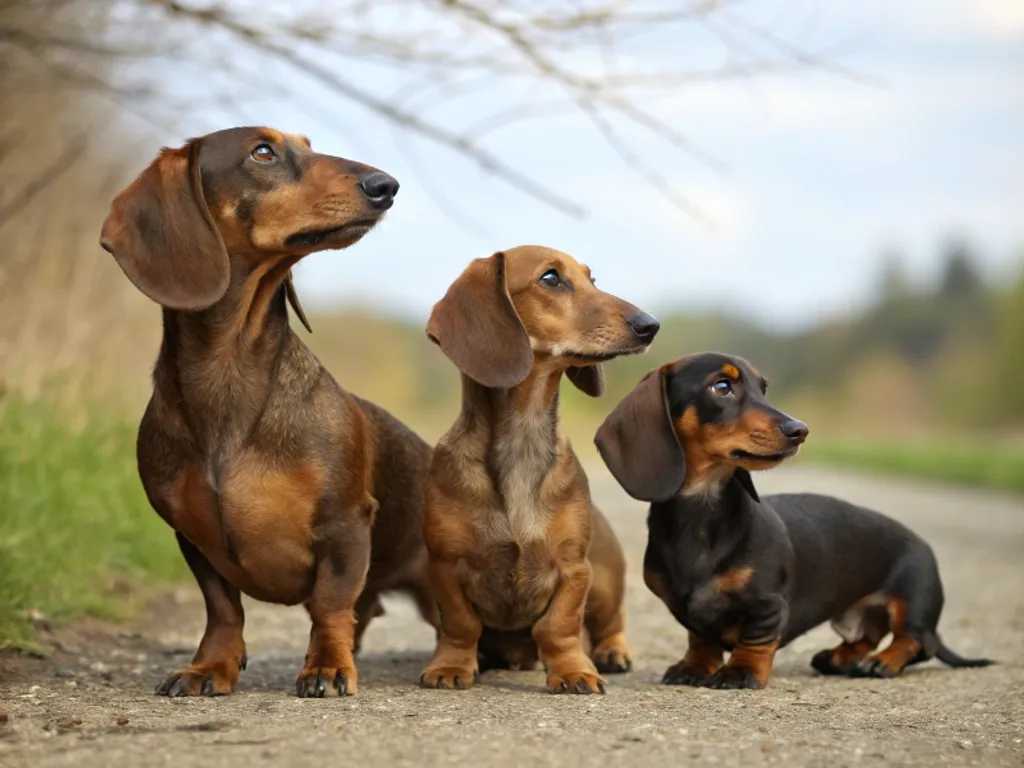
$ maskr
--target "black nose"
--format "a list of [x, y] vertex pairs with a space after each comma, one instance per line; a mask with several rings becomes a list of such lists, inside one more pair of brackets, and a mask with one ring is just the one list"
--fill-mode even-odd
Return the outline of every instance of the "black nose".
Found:
[[376, 208], [386, 209], [392, 206], [393, 200], [399, 189], [399, 182], [388, 174], [378, 171], [372, 171], [359, 179], [358, 185]]
[[791, 419], [782, 423], [779, 427], [784, 436], [791, 442], [797, 444], [803, 443], [809, 433], [809, 429], [806, 424], [798, 420]]
[[661, 327], [657, 319], [646, 313], [641, 312], [629, 320], [629, 324], [635, 336], [644, 344], [650, 344]]

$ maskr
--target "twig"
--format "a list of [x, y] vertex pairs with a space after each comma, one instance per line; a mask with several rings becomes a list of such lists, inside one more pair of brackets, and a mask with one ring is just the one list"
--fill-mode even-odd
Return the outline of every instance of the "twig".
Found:
[[227, 17], [217, 9], [199, 10], [186, 6], [176, 0], [149, 0], [155, 4], [162, 6], [169, 12], [202, 23], [214, 25], [233, 34], [248, 44], [285, 61], [350, 99], [378, 114], [434, 142], [459, 152], [471, 158], [484, 170], [492, 173], [523, 192], [574, 217], [583, 217], [584, 209], [523, 174], [493, 154], [475, 145], [470, 138], [449, 132], [432, 123], [382, 100], [344, 79], [327, 67], [305, 59], [290, 48], [267, 40], [261, 32]]

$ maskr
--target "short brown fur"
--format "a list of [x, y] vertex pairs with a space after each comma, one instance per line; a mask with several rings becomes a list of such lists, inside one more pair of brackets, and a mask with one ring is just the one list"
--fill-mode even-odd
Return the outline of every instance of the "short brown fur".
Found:
[[264, 128], [237, 128], [191, 140], [181, 149], [166, 149], [113, 203], [100, 240], [139, 289], [163, 306], [164, 338], [154, 373], [154, 391], [138, 432], [138, 467], [153, 509], [172, 527], [207, 604], [207, 628], [191, 665], [170, 675], [157, 690], [166, 695], [227, 694], [233, 690], [246, 661], [241, 593], [269, 602], [306, 605], [313, 623], [305, 665], [297, 681], [298, 695], [354, 694], [359, 686], [353, 656], [368, 622], [381, 612], [378, 594], [389, 589], [411, 592], [428, 622], [438, 624], [421, 534], [422, 501], [430, 447], [386, 412], [342, 390], [290, 328], [287, 304], [306, 322], [290, 279], [290, 268], [309, 252], [352, 245], [371, 229], [390, 205], [398, 183], [368, 166], [311, 152], [308, 139]]
[[[435, 450], [428, 483], [425, 528], [432, 581], [440, 603], [443, 624], [437, 648], [420, 681], [426, 687], [467, 689], [479, 673], [478, 654], [487, 666], [530, 666], [538, 657], [548, 670], [547, 685], [552, 692], [593, 693], [605, 689], [599, 671], [625, 671], [631, 665], [622, 606], [625, 566], [621, 548], [609, 525], [591, 501], [587, 479], [567, 439], [560, 434], [557, 411], [559, 383], [564, 372], [579, 389], [596, 396], [603, 383], [598, 363], [613, 356], [641, 351], [645, 346], [631, 330], [631, 322], [642, 312], [593, 286], [588, 269], [564, 253], [530, 245], [473, 262], [434, 309], [426, 332], [463, 372], [462, 414]], [[553, 269], [561, 276], [562, 287], [545, 288], [544, 276]], [[591, 660], [584, 651], [584, 640], [592, 643]]]

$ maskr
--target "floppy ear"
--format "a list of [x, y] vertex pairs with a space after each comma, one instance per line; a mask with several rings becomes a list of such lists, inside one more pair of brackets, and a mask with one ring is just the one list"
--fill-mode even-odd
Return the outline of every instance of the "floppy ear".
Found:
[[507, 287], [505, 254], [499, 252], [488, 258], [474, 260], [450, 287], [444, 297], [433, 308], [426, 330], [428, 336], [464, 374], [486, 387], [507, 389], [521, 383], [531, 371], [534, 360], [529, 337], [512, 303]]
[[668, 372], [661, 368], [651, 372], [622, 400], [605, 420], [596, 433], [595, 442], [604, 462], [625, 491], [635, 498], [647, 501], [661, 501], [675, 496], [683, 486], [686, 473], [685, 457], [672, 423], [666, 393]]
[[567, 378], [580, 390], [592, 397], [600, 397], [604, 391], [605, 383], [603, 370], [601, 364], [587, 366], [571, 366], [566, 371]]
[[198, 158], [200, 142], [192, 141], [181, 149], [164, 149], [155, 161], [128, 187], [115, 198], [102, 228], [100, 245], [113, 255], [124, 272], [140, 291], [161, 305], [173, 309], [191, 311], [207, 308], [223, 297], [229, 282], [229, 260], [221, 237], [211, 217], [203, 195]]
[[294, 284], [292, 272], [290, 270], [285, 279], [284, 284], [287, 300], [299, 320], [309, 333], [312, 334], [312, 329], [299, 300]]
[[760, 502], [759, 496], [754, 486], [750, 473], [746, 469], [738, 468], [735, 471], [734, 476], [741, 486], [755, 502]]

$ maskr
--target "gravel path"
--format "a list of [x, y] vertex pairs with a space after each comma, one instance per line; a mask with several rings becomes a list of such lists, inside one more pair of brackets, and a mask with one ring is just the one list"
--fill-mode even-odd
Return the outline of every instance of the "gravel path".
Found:
[[422, 691], [414, 684], [432, 648], [433, 634], [403, 601], [391, 601], [368, 631], [360, 661], [360, 695], [348, 699], [298, 700], [291, 694], [309, 633], [304, 611], [247, 603], [248, 666], [236, 695], [215, 699], [165, 699], [151, 693], [166, 671], [186, 663], [202, 630], [203, 612], [198, 590], [191, 586], [157, 600], [129, 629], [85, 621], [54, 636], [63, 648], [46, 660], [0, 655], [0, 721], [0, 766], [260, 766], [351, 763], [361, 767], [448, 764], [503, 766], [655, 766], [687, 763], [741, 765], [1024, 765], [1024, 503], [1019, 499], [801, 468], [779, 470], [757, 478], [762, 493], [792, 490], [831, 492], [884, 511], [910, 524], [935, 546], [946, 585], [947, 606], [939, 629], [948, 645], [965, 656], [984, 655], [999, 659], [1001, 665], [981, 670], [951, 670], [933, 661], [894, 681], [825, 679], [813, 674], [808, 665], [813, 652], [836, 642], [829, 628], [819, 628], [779, 654], [769, 688], [763, 691], [715, 691], [657, 686], [661, 674], [685, 649], [685, 633], [641, 583], [640, 566], [645, 539], [644, 506], [625, 497], [601, 467], [590, 467], [594, 494], [622, 538], [632, 566], [628, 597], [636, 669], [628, 675], [612, 677], [605, 697], [552, 696], [542, 691], [543, 673], [489, 673], [469, 692]]

